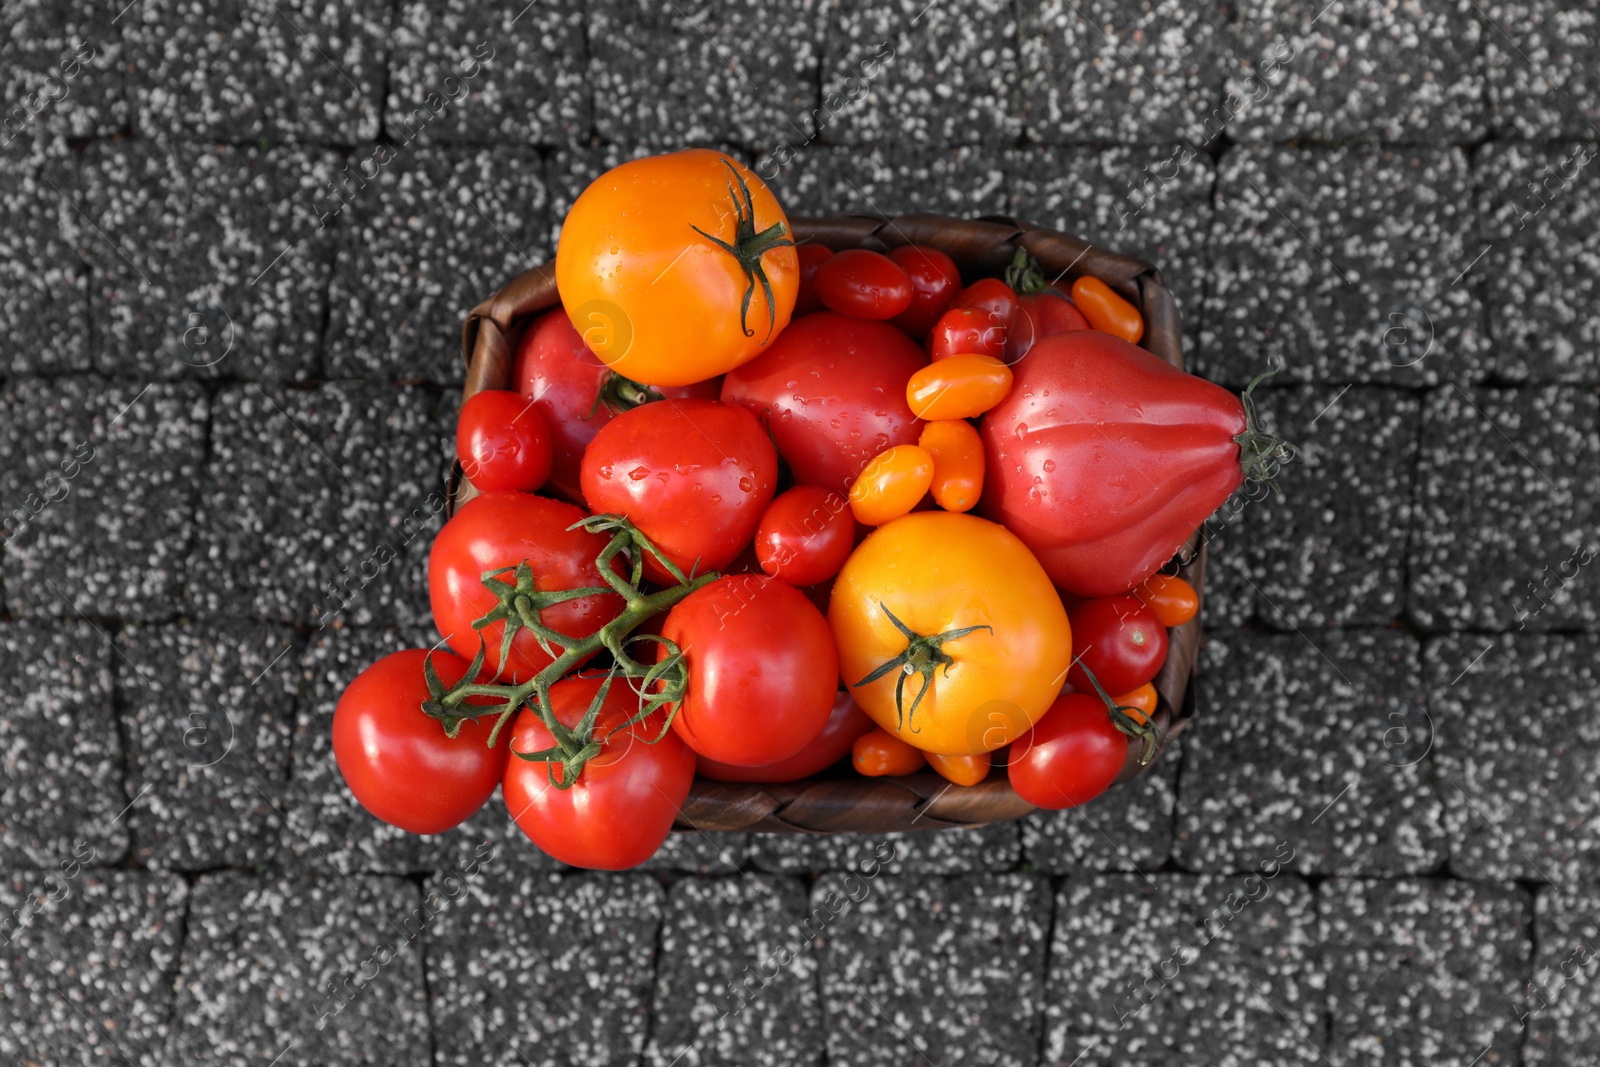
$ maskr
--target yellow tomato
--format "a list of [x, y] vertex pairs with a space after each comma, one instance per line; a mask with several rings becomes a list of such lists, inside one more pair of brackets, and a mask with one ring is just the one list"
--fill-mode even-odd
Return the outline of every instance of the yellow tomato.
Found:
[[930, 767], [953, 784], [964, 786], [977, 785], [987, 777], [991, 769], [992, 760], [990, 754], [986, 752], [978, 755], [968, 756], [947, 756], [929, 752], [926, 758]]
[[943, 420], [926, 423], [917, 444], [933, 458], [933, 473], [931, 490], [936, 502], [947, 511], [962, 512], [971, 510], [981, 498], [986, 460], [982, 440], [977, 430], [965, 420]]
[[964, 419], [979, 416], [999, 404], [1011, 389], [1014, 374], [1004, 362], [991, 356], [968, 354], [937, 360], [914, 373], [908, 382], [906, 394], [908, 405], [916, 417], [930, 421]]
[[849, 489], [849, 503], [856, 520], [864, 525], [878, 526], [904, 515], [911, 511], [929, 490], [934, 477], [934, 461], [927, 451], [916, 445], [898, 445], [879, 453], [868, 465]]

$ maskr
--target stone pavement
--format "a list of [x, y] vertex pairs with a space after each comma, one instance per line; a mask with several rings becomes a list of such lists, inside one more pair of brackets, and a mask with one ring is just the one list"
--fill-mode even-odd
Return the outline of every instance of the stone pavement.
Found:
[[[0, 1059], [9, 1064], [1269, 1064], [1600, 1064], [1600, 695], [1596, 503], [1600, 498], [1600, 3], [1595, 0], [1140, 0], [700, 0], [502, 3], [407, 0], [0, 1], [0, 701]], [[422, 579], [459, 384], [458, 317], [513, 272], [548, 258], [564, 206], [609, 162], [695, 142], [767, 163], [791, 213], [1008, 212], [1153, 259], [1180, 297], [1193, 367], [1236, 388], [1276, 356], [1287, 364], [1261, 408], [1306, 454], [1277, 496], [1248, 504], [1214, 538], [1200, 722], [1154, 774], [1086, 808], [969, 833], [885, 840], [685, 835], [640, 873], [569, 872], [538, 854], [492, 809], [441, 839], [413, 839], [373, 823], [347, 796], [329, 755], [328, 720], [341, 685], [385, 649], [431, 642]], [[359, 589], [335, 626], [318, 627], [332, 581]], [[383, 543], [399, 557], [368, 579], [360, 566]]]

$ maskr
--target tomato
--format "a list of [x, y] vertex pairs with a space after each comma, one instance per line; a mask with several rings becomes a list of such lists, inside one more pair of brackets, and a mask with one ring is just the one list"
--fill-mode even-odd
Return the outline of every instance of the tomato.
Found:
[[1007, 363], [1015, 363], [1025, 355], [1038, 340], [1057, 333], [1090, 329], [1088, 323], [1068, 298], [1067, 291], [1070, 287], [1058, 282], [1048, 281], [1036, 260], [1024, 249], [1019, 249], [1005, 272], [1006, 283], [1018, 294], [1018, 304], [1007, 334], [1005, 358]]
[[1102, 700], [1091, 693], [1074, 692], [1060, 697], [1028, 732], [1012, 746], [1008, 770], [1011, 786], [1022, 799], [1040, 808], [1054, 810], [1079, 806], [1102, 794], [1116, 779], [1128, 759], [1128, 740], [1112, 721]]
[[852, 746], [852, 764], [859, 773], [866, 776], [905, 776], [916, 772], [926, 765], [927, 757], [924, 752], [881, 728], [876, 728], [856, 739]]
[[[502, 796], [514, 821], [540, 850], [566, 865], [597, 870], [624, 870], [647, 861], [665, 840], [692, 785], [695, 767], [693, 754], [671, 730], [662, 737], [664, 714], [659, 710], [641, 722], [618, 730], [638, 711], [638, 698], [624, 679], [612, 679], [590, 736], [602, 745], [599, 753], [587, 761], [573, 786], [559, 789], [550, 779], [562, 780], [562, 765], [511, 756], [506, 765]], [[550, 688], [550, 707], [557, 721], [570, 729], [578, 726], [607, 679], [602, 676], [571, 676]], [[514, 723], [509, 744], [513, 753], [533, 753], [555, 747], [555, 739], [534, 710], [524, 707]]]
[[504, 490], [536, 491], [548, 479], [552, 465], [552, 448], [549, 430], [542, 416], [527, 398], [515, 391], [483, 390], [469, 397], [462, 406], [458, 419], [456, 449], [466, 477], [480, 492]]
[[773, 763], [755, 767], [726, 764], [702, 757], [697, 757], [697, 771], [703, 777], [726, 782], [790, 782], [809, 777], [833, 765], [849, 753], [855, 739], [877, 728], [846, 691], [836, 695], [832, 712], [822, 731], [794, 756]]
[[[742, 575], [720, 578], [689, 595], [670, 611], [661, 633], [681, 649], [689, 671], [688, 689], [673, 720], [673, 729], [698, 754], [723, 763], [745, 766], [768, 764], [797, 755], [823, 731], [835, 703], [838, 663], [827, 621], [805, 595], [789, 585], [763, 576]], [[657, 658], [668, 656], [667, 646], [660, 645]]]
[[799, 276], [797, 301], [793, 315], [796, 317], [822, 310], [823, 304], [816, 292], [814, 280], [818, 267], [835, 253], [827, 246], [808, 242], [796, 246]]
[[720, 395], [721, 379], [679, 387], [654, 388], [638, 384], [611, 371], [584, 343], [563, 309], [557, 308], [537, 318], [517, 342], [512, 381], [518, 392], [529, 398], [548, 426], [553, 450], [553, 465], [546, 489], [575, 503], [582, 502], [579, 472], [583, 451], [597, 432], [618, 412], [665, 397], [715, 399]]
[[[685, 572], [719, 570], [734, 560], [752, 539], [761, 516], [773, 496], [778, 474], [776, 452], [755, 417], [737, 406], [706, 400], [685, 400], [646, 405], [619, 415], [598, 433], [586, 451], [580, 472], [584, 498], [595, 513], [619, 513], [630, 519], [669, 560]], [[673, 580], [652, 556], [646, 556], [645, 569], [652, 580], [664, 583]]]
[[934, 461], [931, 491], [936, 503], [947, 511], [964, 512], [975, 506], [981, 496], [984, 474], [984, 453], [981, 437], [971, 423], [959, 419], [934, 421], [926, 424], [917, 443]]
[[906, 272], [912, 284], [913, 295], [910, 307], [895, 318], [893, 323], [919, 342], [950, 306], [961, 288], [961, 279], [958, 267], [950, 256], [936, 248], [916, 245], [894, 247], [888, 254], [889, 258]]
[[937, 320], [928, 337], [928, 351], [935, 362], [959, 355], [974, 354], [999, 358], [1004, 354], [1007, 336], [1007, 325], [994, 323], [987, 312], [973, 308], [955, 307], [948, 310]]
[[838, 649], [842, 675], [863, 708], [879, 725], [921, 749], [947, 755], [973, 755], [1001, 747], [1037, 721], [1060, 690], [1072, 658], [1072, 636], [1065, 610], [1042, 568], [1016, 537], [1000, 526], [970, 515], [931, 511], [913, 513], [879, 528], [857, 547], [835, 583], [828, 616]]
[[999, 359], [982, 355], [958, 355], [933, 363], [912, 375], [905, 388], [908, 405], [916, 417], [932, 420], [964, 419], [980, 415], [1000, 402], [1010, 390], [1013, 378], [1011, 369]]
[[809, 586], [834, 578], [854, 547], [856, 528], [848, 502], [837, 493], [814, 486], [796, 486], [774, 499], [762, 516], [755, 535], [755, 553], [762, 571], [791, 585]]
[[1068, 613], [1079, 653], [1067, 678], [1075, 690], [1094, 693], [1091, 674], [1108, 693], [1122, 693], [1132, 691], [1155, 677], [1166, 657], [1168, 646], [1167, 632], [1151, 609], [1136, 597], [1125, 595], [1089, 599], [1073, 607]]
[[[428, 650], [410, 649], [389, 654], [361, 672], [342, 695], [333, 714], [332, 737], [335, 762], [356, 800], [376, 818], [414, 834], [437, 834], [458, 825], [482, 807], [499, 782], [506, 759], [506, 747], [488, 748], [487, 741], [494, 719], [462, 719], [456, 738], [447, 737], [443, 723], [423, 712], [420, 705], [431, 697], [423, 672]], [[434, 652], [433, 665], [443, 685], [451, 687], [465, 675], [470, 663], [448, 652]]]
[[977, 755], [965, 756], [949, 756], [932, 753], [927, 754], [927, 762], [932, 769], [955, 785], [972, 786], [980, 783], [986, 778], [991, 768], [992, 759], [990, 753], [986, 752]]
[[629, 161], [602, 175], [577, 198], [562, 225], [554, 268], [562, 304], [587, 342], [604, 363], [629, 379], [657, 386], [682, 385], [715, 377], [759, 355], [788, 325], [796, 300], [800, 268], [786, 217], [770, 190], [750, 169], [725, 154], [701, 148]]
[[911, 306], [914, 290], [911, 279], [901, 267], [886, 256], [868, 249], [850, 248], [836, 253], [817, 268], [814, 283], [819, 300], [830, 310], [857, 318], [876, 320], [896, 318]]
[[973, 309], [986, 314], [989, 323], [1002, 329], [1007, 329], [1015, 317], [1018, 301], [1017, 295], [1009, 284], [997, 278], [981, 278], [957, 294], [953, 307]]
[[822, 312], [793, 323], [765, 354], [726, 377], [721, 399], [744, 407], [761, 418], [798, 482], [844, 493], [875, 455], [896, 444], [914, 444], [923, 425], [910, 412], [904, 397], [905, 381], [928, 361], [915, 344], [893, 325]]
[[1088, 321], [1059, 286], [1052, 286], [1039, 292], [1019, 297], [1019, 307], [1029, 315], [1034, 340], [1059, 333], [1091, 329]]
[[1148, 682], [1129, 692], [1113, 698], [1114, 703], [1123, 708], [1138, 721], [1148, 722], [1154, 715], [1158, 702], [1158, 695], [1153, 683]]
[[1074, 303], [1094, 330], [1110, 334], [1135, 344], [1142, 338], [1144, 329], [1142, 317], [1137, 309], [1098, 278], [1083, 276], [1074, 281], [1071, 292]]
[[850, 489], [849, 504], [856, 521], [868, 526], [878, 526], [909, 513], [928, 492], [934, 475], [933, 458], [917, 445], [898, 445], [876, 456]]
[[1199, 595], [1189, 583], [1178, 577], [1159, 574], [1155, 574], [1133, 590], [1134, 594], [1152, 609], [1163, 626], [1173, 628], [1183, 625], [1195, 616], [1199, 609]]
[[[537, 592], [554, 592], [607, 585], [595, 561], [609, 539], [571, 526], [587, 516], [573, 505], [526, 493], [484, 493], [463, 505], [434, 538], [428, 565], [430, 602], [435, 625], [452, 650], [465, 658], [477, 655], [480, 631], [486, 650], [486, 673], [511, 682], [526, 682], [555, 658], [541, 648], [532, 630], [516, 628], [508, 662], [501, 664], [501, 647], [506, 623], [500, 620], [478, 631], [472, 624], [501, 605], [501, 598], [484, 584], [482, 575], [528, 562]], [[612, 592], [551, 604], [538, 612], [543, 624], [575, 639], [587, 638], [622, 611], [624, 601]], [[514, 574], [500, 575], [502, 581], [516, 583]], [[622, 575], [621, 561], [614, 561], [613, 570]]]

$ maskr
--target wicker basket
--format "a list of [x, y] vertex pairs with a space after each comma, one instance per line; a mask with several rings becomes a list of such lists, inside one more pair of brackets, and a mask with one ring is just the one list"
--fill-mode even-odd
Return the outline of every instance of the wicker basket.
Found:
[[[821, 776], [790, 783], [744, 784], [697, 779], [677, 822], [678, 831], [861, 832], [875, 833], [969, 827], [1017, 818], [1033, 809], [1010, 788], [1003, 772], [974, 787], [958, 787], [929, 772], [902, 778], [866, 778], [853, 775]], [[1146, 325], [1143, 347], [1175, 366], [1182, 367], [1178, 310], [1155, 268], [1137, 259], [1105, 250], [1071, 236], [1005, 218], [963, 219], [911, 214], [893, 219], [865, 216], [791, 219], [795, 240], [817, 242], [838, 250], [854, 247], [882, 250], [907, 243], [932, 246], [947, 252], [961, 268], [965, 280], [1002, 275], [1018, 247], [1032, 253], [1048, 276], [1097, 276], [1142, 310]], [[527, 321], [559, 304], [553, 263], [523, 272], [470, 312], [463, 328], [463, 350], [467, 365], [465, 397], [482, 389], [511, 389], [513, 352]], [[1157, 759], [1194, 717], [1194, 695], [1190, 685], [1201, 640], [1200, 615], [1170, 632], [1169, 656], [1154, 683], [1160, 697], [1154, 719], [1164, 738]], [[1177, 557], [1177, 571], [1203, 595], [1205, 550], [1198, 533]], [[450, 512], [474, 493], [457, 462], [450, 478]], [[1119, 781], [1141, 774], [1132, 746]]]

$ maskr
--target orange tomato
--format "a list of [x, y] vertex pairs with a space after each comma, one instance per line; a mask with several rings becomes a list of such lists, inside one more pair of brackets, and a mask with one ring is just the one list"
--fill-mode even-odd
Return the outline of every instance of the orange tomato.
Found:
[[798, 292], [799, 266], [787, 219], [771, 191], [753, 171], [722, 153], [703, 148], [625, 162], [603, 175], [578, 196], [562, 226], [556, 257], [556, 280], [562, 304], [587, 345], [614, 371], [634, 381], [658, 387], [680, 386], [713, 378], [758, 356], [790, 321]]
[[1072, 301], [1088, 321], [1092, 329], [1113, 335], [1136, 345], [1143, 336], [1144, 326], [1142, 316], [1134, 306], [1115, 292], [1105, 282], [1091, 276], [1082, 276], [1074, 281], [1071, 290]]
[[934, 461], [927, 451], [917, 445], [898, 445], [879, 453], [868, 465], [849, 490], [849, 503], [856, 520], [865, 525], [878, 526], [909, 513], [928, 491], [934, 476]]
[[1158, 699], [1157, 691], [1152, 683], [1147, 682], [1132, 691], [1113, 698], [1116, 705], [1133, 710], [1128, 713], [1138, 722], [1147, 722], [1154, 714]]
[[1157, 574], [1148, 579], [1134, 590], [1134, 594], [1153, 610], [1162, 626], [1170, 629], [1186, 623], [1196, 615], [1199, 609], [1199, 597], [1197, 591], [1186, 581], [1175, 576]]
[[852, 764], [860, 774], [871, 776], [902, 776], [914, 773], [926, 764], [925, 753], [882, 729], [875, 729], [854, 740], [852, 747]]
[[992, 355], [955, 355], [935, 362], [914, 373], [908, 381], [906, 395], [908, 404], [916, 417], [928, 420], [949, 420], [976, 417], [998, 404], [1010, 390], [1013, 376], [1009, 366]]
[[917, 445], [931, 456], [933, 463], [931, 491], [936, 503], [947, 511], [964, 512], [974, 507], [982, 494], [985, 465], [985, 456], [981, 438], [976, 428], [964, 420], [957, 419], [930, 422], [924, 425]]
[[954, 784], [964, 786], [976, 785], [986, 778], [991, 768], [991, 755], [986, 752], [981, 754], [969, 756], [951, 756], [929, 753], [926, 758], [929, 765], [938, 773]]

